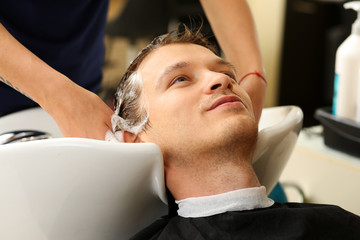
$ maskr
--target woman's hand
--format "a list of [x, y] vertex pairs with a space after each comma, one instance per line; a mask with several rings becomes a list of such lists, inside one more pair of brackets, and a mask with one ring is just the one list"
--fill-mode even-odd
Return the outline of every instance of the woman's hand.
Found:
[[64, 137], [77, 137], [104, 140], [106, 132], [111, 128], [111, 116], [113, 112], [97, 95], [77, 85], [71, 81], [69, 80], [63, 82], [64, 84], [55, 97], [49, 97], [50, 100], [44, 105], [42, 107], [54, 118]]

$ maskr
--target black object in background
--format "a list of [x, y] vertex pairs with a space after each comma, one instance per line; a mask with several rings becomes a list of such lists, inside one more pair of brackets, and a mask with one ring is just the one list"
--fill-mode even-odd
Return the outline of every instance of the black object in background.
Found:
[[355, 156], [360, 157], [360, 124], [346, 119], [340, 118], [331, 114], [331, 107], [326, 107], [317, 109], [315, 113], [315, 117], [321, 122], [324, 128], [323, 132], [325, 145], [338, 150], [351, 154]]
[[332, 105], [334, 71], [335, 65], [335, 56], [338, 46], [347, 38], [351, 31], [351, 26], [356, 17], [356, 12], [343, 9], [343, 4], [348, 1], [334, 0], [287, 0], [286, 8], [282, 58], [280, 76], [279, 105], [297, 105], [301, 107], [304, 113], [304, 127], [318, 124], [318, 121], [313, 117], [314, 113], [317, 108]]

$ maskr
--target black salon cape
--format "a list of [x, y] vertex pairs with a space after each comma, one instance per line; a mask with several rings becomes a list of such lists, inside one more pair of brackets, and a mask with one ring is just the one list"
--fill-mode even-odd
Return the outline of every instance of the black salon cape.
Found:
[[348, 239], [360, 240], [360, 217], [344, 210], [337, 206], [312, 204], [286, 203], [284, 204], [276, 203], [269, 208], [235, 212], [228, 212], [208, 217], [194, 218], [185, 218], [177, 216], [171, 218], [167, 217], [160, 219], [134, 236], [132, 240], [154, 239], [165, 240], [203, 240], [258, 239], [277, 240], [284, 239], [288, 240], [293, 239], [322, 239], [326, 240], [333, 239], [341, 240]]

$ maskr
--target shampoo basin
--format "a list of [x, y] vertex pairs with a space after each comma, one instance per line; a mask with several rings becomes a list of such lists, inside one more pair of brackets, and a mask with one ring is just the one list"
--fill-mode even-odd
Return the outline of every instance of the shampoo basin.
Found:
[[[155, 144], [147, 143], [117, 143], [77, 138], [63, 138], [55, 123], [49, 115], [40, 108], [36, 108], [16, 113], [0, 118], [0, 133], [25, 130], [32, 130], [46, 132], [54, 138], [50, 139], [0, 145], [0, 240], [92, 240], [127, 239], [145, 226], [167, 213], [162, 154], [160, 150]], [[302, 123], [303, 114], [297, 106], [284, 106], [264, 109], [260, 123], [258, 142], [253, 161], [255, 170], [261, 182], [270, 192], [276, 183], [295, 145]]]

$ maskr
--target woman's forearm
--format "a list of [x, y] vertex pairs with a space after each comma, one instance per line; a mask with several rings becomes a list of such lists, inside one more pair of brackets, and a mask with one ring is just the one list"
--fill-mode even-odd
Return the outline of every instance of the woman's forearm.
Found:
[[64, 75], [52, 68], [21, 44], [0, 24], [0, 80], [20, 92], [27, 96], [36, 102], [53, 117], [65, 137], [84, 137], [89, 138], [104, 139], [106, 131], [111, 127], [110, 119], [112, 112], [110, 108], [95, 94], [77, 85]]
[[8, 85], [37, 102], [42, 107], [46, 108], [51, 96], [58, 90], [57, 82], [71, 81], [67, 77], [53, 69], [27, 49], [21, 44], [0, 24], [0, 72], [1, 80]]

